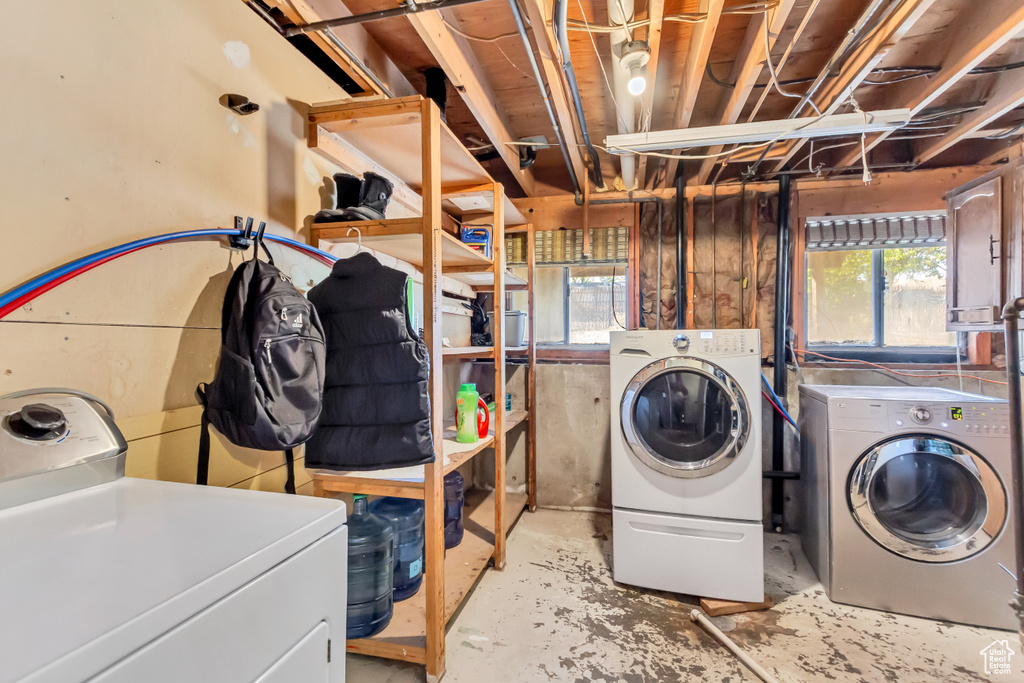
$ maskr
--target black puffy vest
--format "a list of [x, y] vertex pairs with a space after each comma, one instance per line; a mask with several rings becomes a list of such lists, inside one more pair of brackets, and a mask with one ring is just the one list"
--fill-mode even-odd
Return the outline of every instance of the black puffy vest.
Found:
[[327, 348], [325, 387], [321, 415], [315, 431], [305, 447], [306, 467], [348, 470], [368, 470], [416, 465], [434, 461], [429, 419], [430, 409], [428, 386], [429, 362], [426, 347], [408, 318], [407, 274], [384, 266], [366, 252], [335, 262], [330, 276], [309, 291], [308, 297], [322, 320]]

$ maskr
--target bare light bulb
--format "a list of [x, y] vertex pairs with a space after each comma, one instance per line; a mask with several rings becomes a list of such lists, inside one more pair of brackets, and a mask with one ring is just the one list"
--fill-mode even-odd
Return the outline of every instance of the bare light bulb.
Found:
[[630, 78], [627, 84], [627, 88], [629, 93], [634, 96], [638, 96], [642, 94], [646, 87], [646, 79], [641, 65], [633, 65], [630, 69]]

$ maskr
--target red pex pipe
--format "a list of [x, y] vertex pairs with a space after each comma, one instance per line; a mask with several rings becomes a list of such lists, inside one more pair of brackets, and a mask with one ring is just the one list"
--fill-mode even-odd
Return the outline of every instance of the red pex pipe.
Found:
[[[126, 255], [158, 244], [162, 244], [179, 239], [186, 239], [194, 237], [230, 235], [235, 234], [229, 231], [217, 234], [193, 235], [185, 233], [179, 233], [168, 236], [167, 240], [151, 242], [122, 251], [111, 253], [105, 257], [91, 262], [87, 262], [77, 268], [63, 273], [59, 276], [41, 283], [7, 304], [0, 307], [0, 320], [46, 292], [98, 266]], [[327, 265], [332, 265], [338, 259], [318, 249], [290, 239], [267, 234], [263, 235], [265, 239], [282, 244], [297, 250]]]

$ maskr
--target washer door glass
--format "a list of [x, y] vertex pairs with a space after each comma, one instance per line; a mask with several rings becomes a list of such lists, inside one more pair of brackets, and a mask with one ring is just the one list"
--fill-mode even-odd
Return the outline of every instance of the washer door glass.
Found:
[[945, 562], [959, 560], [981, 551], [997, 538], [1006, 520], [1006, 494], [995, 473], [983, 458], [962, 446], [935, 436], [917, 435], [902, 437], [880, 444], [863, 455], [853, 470], [850, 482], [850, 504], [857, 522], [875, 540], [888, 549], [908, 558], [928, 562]]
[[741, 450], [749, 432], [749, 418], [745, 399], [733, 379], [717, 366], [700, 360], [688, 358], [675, 358], [656, 362], [646, 367], [633, 378], [623, 397], [621, 418], [624, 436], [632, 451], [645, 464], [662, 473], [677, 477], [700, 477], [719, 471], [730, 463]]

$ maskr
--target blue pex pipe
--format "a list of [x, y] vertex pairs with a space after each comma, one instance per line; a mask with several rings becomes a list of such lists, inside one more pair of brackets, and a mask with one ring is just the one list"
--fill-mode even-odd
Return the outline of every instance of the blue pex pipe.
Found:
[[761, 378], [764, 385], [771, 397], [772, 401], [775, 405], [782, 413], [790, 424], [800, 432], [795, 421], [788, 412], [766, 378], [762, 372], [761, 374]]
[[[6, 306], [50, 282], [102, 260], [132, 251], [168, 242], [186, 239], [207, 237], [238, 236], [242, 234], [238, 230], [228, 229], [203, 229], [171, 233], [134, 241], [94, 253], [63, 265], [33, 279], [3, 294], [0, 298], [0, 308]], [[332, 263], [339, 259], [332, 255], [292, 239], [264, 233], [264, 239], [283, 244]]]

